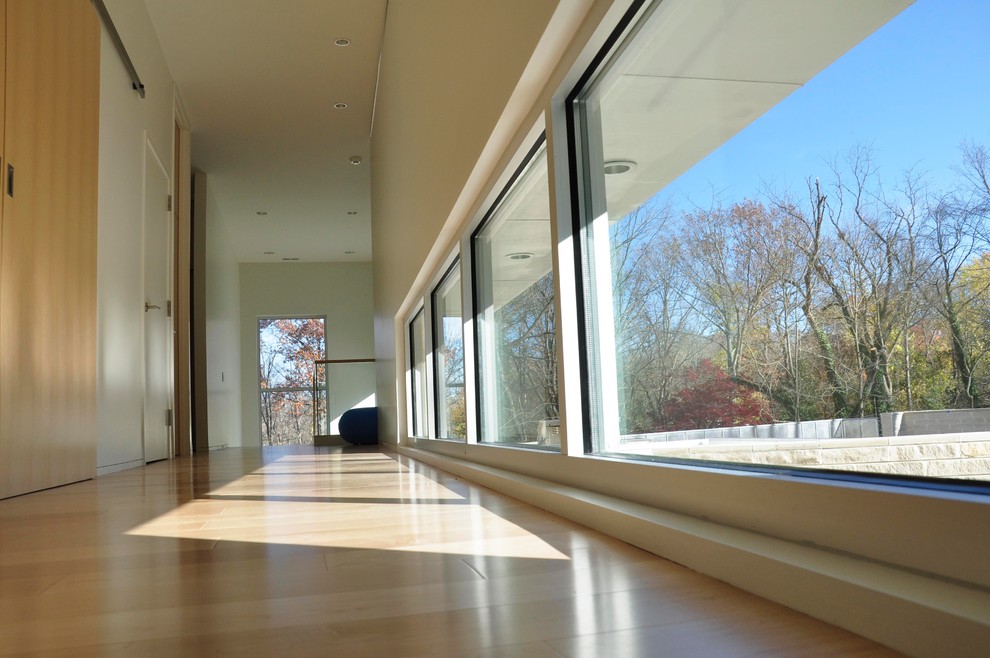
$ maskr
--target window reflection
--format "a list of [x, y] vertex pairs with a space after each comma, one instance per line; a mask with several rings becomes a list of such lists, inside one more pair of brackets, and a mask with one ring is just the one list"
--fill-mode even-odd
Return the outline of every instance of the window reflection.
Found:
[[467, 427], [464, 374], [464, 355], [461, 278], [458, 260], [453, 265], [433, 294], [434, 331], [435, 393], [437, 404], [437, 436], [441, 438], [465, 438]]
[[525, 165], [500, 202], [473, 238], [477, 315], [478, 372], [481, 441], [511, 444], [536, 448], [559, 449], [556, 330], [548, 177], [545, 147], [541, 144]]
[[426, 349], [425, 312], [422, 308], [415, 316], [410, 324], [411, 397], [412, 415], [411, 427], [413, 436], [422, 437], [428, 436], [428, 411]]

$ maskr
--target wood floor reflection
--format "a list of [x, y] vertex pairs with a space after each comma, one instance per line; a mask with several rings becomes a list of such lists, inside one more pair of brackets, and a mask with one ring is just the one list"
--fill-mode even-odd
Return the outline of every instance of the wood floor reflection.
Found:
[[392, 453], [365, 449], [287, 448], [279, 449], [233, 449], [167, 462], [0, 502], [0, 655], [526, 656], [886, 656], [895, 654], [866, 640], [708, 578], [606, 536]]

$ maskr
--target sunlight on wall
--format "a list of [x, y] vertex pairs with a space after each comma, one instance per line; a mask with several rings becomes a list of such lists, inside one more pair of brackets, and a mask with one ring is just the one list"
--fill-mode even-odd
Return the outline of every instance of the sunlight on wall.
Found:
[[[374, 407], [376, 403], [376, 395], [373, 393], [351, 407], [351, 409]], [[330, 427], [330, 435], [339, 435], [339, 421], [345, 411], [331, 420]]]

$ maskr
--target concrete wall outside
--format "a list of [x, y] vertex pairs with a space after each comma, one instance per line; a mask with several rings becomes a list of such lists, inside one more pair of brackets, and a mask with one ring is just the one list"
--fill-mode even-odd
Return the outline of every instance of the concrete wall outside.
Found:
[[899, 426], [894, 434], [899, 435], [918, 435], [935, 434], [949, 432], [981, 432], [990, 431], [990, 407], [980, 409], [955, 409], [928, 411], [902, 412]]
[[929, 411], [896, 412], [881, 414], [879, 424], [876, 417], [827, 419], [804, 421], [799, 423], [789, 422], [626, 435], [622, 437], [624, 443], [643, 441], [656, 442], [685, 441], [732, 441], [744, 439], [753, 441], [819, 439], [853, 439], [884, 436], [897, 436], [990, 431], [990, 408], [978, 409], [953, 409]]
[[688, 445], [684, 443], [630, 443], [622, 448], [631, 454], [731, 462], [770, 466], [791, 466], [926, 477], [941, 477], [990, 480], [990, 431], [979, 432], [844, 439], [761, 441], [734, 444], [705, 442]]

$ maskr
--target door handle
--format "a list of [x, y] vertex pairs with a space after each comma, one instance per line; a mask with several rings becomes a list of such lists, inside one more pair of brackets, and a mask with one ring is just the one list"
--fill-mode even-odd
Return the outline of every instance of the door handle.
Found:
[[145, 312], [147, 312], [150, 310], [154, 309], [161, 310], [161, 307], [157, 305], [153, 305], [148, 303], [149, 302], [145, 302], [144, 307], [145, 305]]

